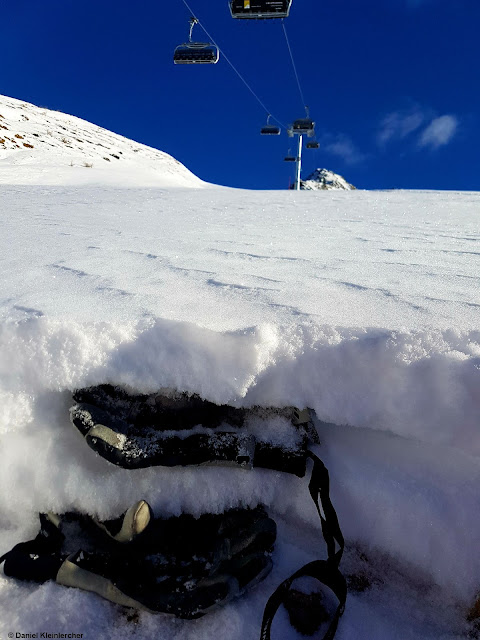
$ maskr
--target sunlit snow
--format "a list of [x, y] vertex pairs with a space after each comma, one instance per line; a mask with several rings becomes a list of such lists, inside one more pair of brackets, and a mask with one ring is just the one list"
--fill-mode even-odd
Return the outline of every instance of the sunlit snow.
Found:
[[[68, 420], [72, 389], [108, 381], [148, 393], [164, 386], [197, 393], [210, 400], [242, 406], [308, 406], [315, 409], [321, 444], [317, 450], [331, 472], [332, 495], [346, 539], [345, 574], [367, 575], [372, 585], [366, 592], [351, 592], [336, 637], [340, 640], [450, 639], [467, 637], [466, 614], [480, 588], [480, 353], [480, 193], [366, 191], [257, 192], [220, 188], [200, 182], [173, 158], [67, 116], [0, 97], [0, 140], [47, 139], [46, 118], [67, 128], [57, 135], [83, 140], [88, 132], [122, 159], [101, 162], [105, 150], [67, 149], [58, 137], [52, 150], [0, 145], [0, 437], [2, 456], [0, 471], [0, 554], [37, 533], [37, 511], [81, 510], [103, 518], [116, 516], [139, 498], [147, 499], [158, 514], [217, 512], [235, 505], [266, 504], [280, 526], [274, 570], [265, 582], [243, 598], [193, 623], [143, 613], [135, 626], [120, 608], [89, 594], [51, 584], [40, 586], [0, 578], [0, 636], [10, 631], [84, 632], [86, 638], [228, 639], [258, 638], [264, 604], [279, 582], [309, 560], [326, 555], [317, 517], [304, 480], [273, 472], [212, 468], [123, 470], [108, 464], [88, 448]], [[275, 621], [273, 637], [290, 640], [296, 636], [282, 612]]]

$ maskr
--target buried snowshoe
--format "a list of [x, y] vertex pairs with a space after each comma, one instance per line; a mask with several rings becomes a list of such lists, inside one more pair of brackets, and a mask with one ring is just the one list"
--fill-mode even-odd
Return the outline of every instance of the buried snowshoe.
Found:
[[[284, 604], [294, 628], [307, 635], [319, 630], [325, 640], [333, 639], [345, 605], [347, 591], [346, 582], [338, 568], [343, 553], [344, 541], [330, 497], [328, 471], [309, 447], [319, 443], [309, 410], [260, 408], [244, 409], [216, 405], [194, 395], [165, 391], [149, 395], [132, 395], [117, 387], [103, 385], [74, 392], [75, 405], [70, 410], [71, 420], [94, 451], [111, 463], [129, 469], [158, 465], [167, 467], [212, 464], [232, 465], [248, 470], [252, 468], [271, 469], [303, 477], [313, 461], [309, 490], [320, 518], [329, 559], [308, 563], [280, 585], [266, 603], [260, 639], [269, 640], [272, 622], [279, 607]], [[64, 543], [59, 551], [60, 566], [55, 576], [58, 582], [92, 591], [116, 603], [131, 607], [167, 613], [183, 618], [195, 618], [241, 594], [266, 576], [271, 568], [271, 553], [275, 539], [275, 524], [261, 508], [231, 510], [219, 515], [206, 514], [197, 520], [186, 515], [168, 519], [155, 519], [147, 503], [142, 501], [131, 507], [121, 518], [101, 523], [76, 514], [91, 536], [82, 549], [68, 549]], [[256, 437], [248, 428], [251, 416], [265, 418], [273, 415], [286, 419], [292, 426], [296, 438], [287, 446]], [[327, 608], [320, 595], [304, 594], [298, 590], [296, 581], [304, 577], [316, 579], [336, 601]], [[211, 531], [207, 537], [201, 531]]]
[[[77, 403], [70, 410], [71, 421], [79, 429], [89, 446], [108, 461], [124, 468], [133, 469], [154, 466], [185, 466], [209, 464], [233, 465], [248, 468], [253, 466], [281, 471], [304, 477], [306, 470], [306, 451], [309, 440], [314, 440], [316, 433], [312, 428], [309, 410], [299, 411], [292, 407], [285, 409], [238, 409], [225, 405], [219, 406], [193, 395], [174, 393], [163, 393], [132, 396], [108, 384], [75, 392], [74, 397]], [[257, 414], [261, 416], [276, 415], [290, 420], [297, 430], [297, 442], [295, 447], [277, 446], [268, 442], [258, 440], [245, 429], [248, 419]], [[204, 428], [187, 436], [182, 432], [198, 427]]]
[[[185, 514], [167, 519], [154, 518], [149, 505], [141, 500], [115, 521], [100, 523], [82, 514], [70, 513], [59, 516], [40, 514], [41, 529], [35, 540], [17, 545], [0, 560], [5, 560], [5, 574], [14, 578], [42, 583], [53, 579], [59, 584], [91, 591], [117, 604], [138, 609], [164, 613], [187, 619], [197, 618], [240, 595], [266, 577], [272, 568], [271, 556], [276, 536], [276, 525], [261, 506], [254, 509], [232, 509], [223, 514], [205, 514], [197, 519]], [[44, 532], [55, 528], [52, 522], [58, 523], [55, 535], [46, 541]], [[117, 534], [111, 536], [116, 529], [127, 533], [120, 542]]]

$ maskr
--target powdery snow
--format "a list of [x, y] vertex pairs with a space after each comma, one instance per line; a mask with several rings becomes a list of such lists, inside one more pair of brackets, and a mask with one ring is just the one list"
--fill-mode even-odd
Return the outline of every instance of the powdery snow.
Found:
[[[213, 468], [123, 470], [107, 463], [90, 450], [68, 419], [73, 388], [110, 381], [145, 393], [165, 387], [199, 393], [205, 398], [238, 406], [310, 406], [316, 410], [321, 446], [317, 450], [331, 472], [332, 495], [347, 542], [342, 568], [346, 574], [367, 575], [373, 587], [362, 593], [351, 591], [337, 634], [338, 640], [450, 640], [467, 637], [466, 613], [480, 587], [480, 497], [480, 330], [478, 193], [412, 192], [252, 192], [203, 186], [199, 189], [166, 188], [171, 176], [157, 169], [161, 187], [116, 185], [121, 173], [98, 173], [98, 184], [58, 184], [58, 159], [64, 160], [63, 149], [52, 164], [39, 155], [31, 174], [28, 164], [14, 165], [11, 154], [0, 162], [3, 183], [17, 170], [23, 178], [0, 187], [0, 446], [3, 454], [0, 469], [0, 554], [38, 532], [37, 511], [78, 509], [104, 518], [116, 516], [141, 497], [148, 500], [157, 514], [199, 513], [264, 502], [280, 526], [274, 570], [265, 582], [239, 600], [198, 621], [184, 622], [142, 613], [137, 624], [128, 621], [125, 611], [91, 594], [50, 584], [39, 586], [0, 578], [0, 632], [83, 632], [85, 638], [206, 639], [250, 640], [258, 637], [264, 604], [279, 582], [309, 560], [325, 556], [317, 515], [304, 480], [268, 471]], [[296, 637], [282, 611], [275, 620], [273, 638], [292, 640]], [[251, 425], [255, 433], [274, 428], [275, 423]], [[34, 187], [39, 166], [46, 181]]]

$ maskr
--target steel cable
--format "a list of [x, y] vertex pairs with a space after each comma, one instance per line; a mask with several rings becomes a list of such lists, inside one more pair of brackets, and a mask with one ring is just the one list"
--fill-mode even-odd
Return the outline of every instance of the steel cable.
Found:
[[285, 25], [284, 19], [282, 17], [282, 25], [284, 34], [291, 60], [299, 91], [302, 103], [306, 111], [308, 117], [308, 110], [302, 89], [294, 59], [292, 51], [288, 37]]
[[199, 25], [203, 30], [211, 42], [216, 46], [223, 57], [247, 88], [268, 115], [272, 117], [282, 128], [287, 129], [287, 126], [273, 115], [267, 108], [263, 102], [230, 60], [223, 50], [219, 46], [195, 14], [189, 5], [186, 0], [182, 0], [185, 5], [193, 17], [197, 19]]

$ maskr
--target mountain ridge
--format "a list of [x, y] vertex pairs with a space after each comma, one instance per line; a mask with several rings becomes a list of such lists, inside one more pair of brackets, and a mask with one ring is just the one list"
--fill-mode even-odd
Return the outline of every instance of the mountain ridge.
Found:
[[0, 184], [80, 184], [105, 183], [117, 186], [157, 186], [200, 187], [205, 184], [176, 159], [164, 152], [134, 141], [77, 117], [57, 111], [38, 107], [27, 102], [0, 95]]

